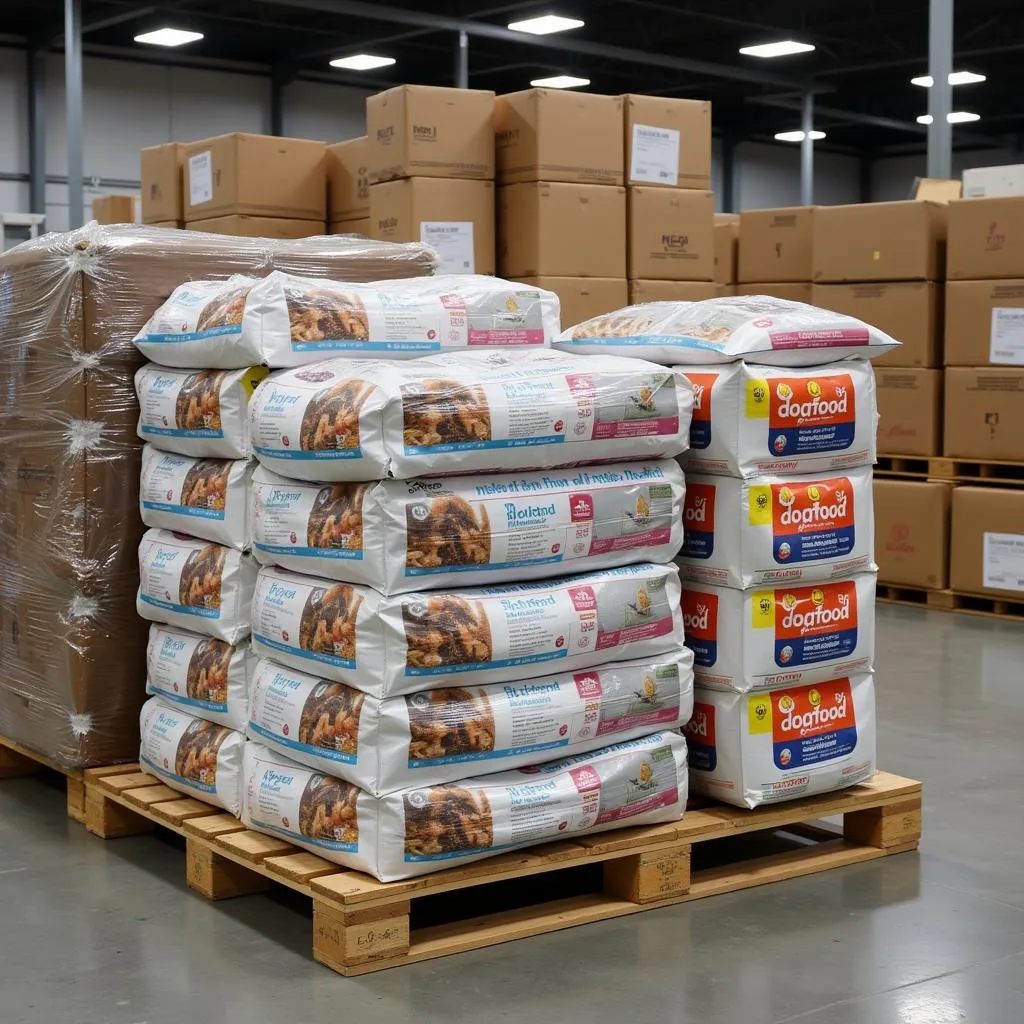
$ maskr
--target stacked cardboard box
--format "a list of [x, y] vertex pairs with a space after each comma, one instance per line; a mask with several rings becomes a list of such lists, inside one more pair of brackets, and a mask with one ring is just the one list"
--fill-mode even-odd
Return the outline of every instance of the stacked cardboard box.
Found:
[[738, 214], [715, 214], [714, 231], [714, 277], [717, 295], [732, 295], [736, 292], [740, 218]]
[[140, 197], [136, 195], [125, 195], [113, 194], [94, 197], [91, 202], [91, 209], [92, 219], [96, 220], [98, 224], [109, 225], [139, 222], [139, 215]]
[[368, 97], [366, 108], [368, 142], [366, 160], [369, 188], [369, 233], [372, 238], [390, 241], [416, 241], [432, 246], [441, 256], [441, 273], [495, 273], [494, 208], [494, 94], [489, 91], [406, 85]]
[[327, 146], [327, 209], [329, 230], [331, 234], [354, 233], [370, 236], [370, 215], [368, 161], [369, 146], [367, 135]]
[[766, 294], [793, 301], [810, 302], [812, 289], [814, 228], [817, 207], [794, 207], [745, 211], [739, 215], [739, 235], [736, 295]]

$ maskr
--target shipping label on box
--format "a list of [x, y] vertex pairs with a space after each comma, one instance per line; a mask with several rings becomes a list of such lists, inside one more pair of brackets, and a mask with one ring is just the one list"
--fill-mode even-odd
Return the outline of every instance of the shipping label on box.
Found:
[[474, 249], [474, 226], [472, 221], [420, 221], [420, 242], [435, 249], [440, 254], [439, 274], [475, 274]]
[[1024, 365], [1024, 308], [993, 307], [991, 321], [989, 361], [994, 364], [1005, 364]]
[[1024, 592], [1024, 534], [1013, 534], [990, 532], [984, 532], [983, 577], [984, 587]]

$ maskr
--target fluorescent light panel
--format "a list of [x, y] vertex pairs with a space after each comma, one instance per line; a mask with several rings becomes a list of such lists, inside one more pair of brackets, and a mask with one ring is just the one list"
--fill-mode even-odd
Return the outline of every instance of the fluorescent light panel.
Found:
[[[950, 85], [966, 85], [986, 81], [986, 76], [981, 74], [968, 71], [956, 71], [950, 73], [948, 77], [948, 81]], [[933, 84], [933, 77], [928, 75], [911, 78], [911, 83], [926, 88], [931, 88]]]
[[582, 27], [585, 23], [581, 20], [566, 17], [554, 14], [548, 14], [542, 16], [509, 23], [508, 29], [536, 35], [545, 35], [574, 29]]
[[138, 35], [133, 38], [136, 43], [147, 44], [169, 47], [176, 47], [200, 40], [204, 38], [203, 33], [184, 30], [168, 27], [164, 27], [156, 30]]
[[740, 48], [739, 52], [745, 55], [763, 58], [773, 58], [815, 51], [815, 45], [789, 40], [755, 45]]
[[[964, 123], [977, 121], [981, 119], [979, 114], [965, 111], [954, 111], [947, 114], [947, 122], [951, 124]], [[932, 115], [927, 114], [916, 117], [917, 123], [925, 125], [931, 124], [933, 120]]]
[[[795, 130], [776, 133], [774, 137], [777, 141], [796, 142], [802, 142], [804, 138], [804, 132], [801, 130]], [[819, 140], [826, 138], [826, 133], [822, 131], [813, 129], [809, 132], [811, 140]]]
[[330, 61], [330, 66], [345, 69], [359, 71], [366, 71], [396, 64], [395, 58], [366, 54], [357, 54], [346, 57], [338, 58]]
[[531, 80], [530, 85], [534, 87], [565, 89], [586, 86], [590, 84], [590, 79], [577, 77], [569, 75], [560, 75], [550, 77]]

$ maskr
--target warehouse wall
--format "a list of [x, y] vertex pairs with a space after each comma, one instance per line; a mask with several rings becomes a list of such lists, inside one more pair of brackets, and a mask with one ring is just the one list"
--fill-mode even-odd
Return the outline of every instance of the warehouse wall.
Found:
[[[882, 158], [874, 163], [872, 174], [872, 200], [877, 201], [892, 201], [910, 198], [915, 178], [926, 176], [926, 157], [922, 155]], [[1024, 155], [1001, 149], [955, 151], [952, 155], [952, 176], [959, 178], [965, 168], [1024, 163]]]

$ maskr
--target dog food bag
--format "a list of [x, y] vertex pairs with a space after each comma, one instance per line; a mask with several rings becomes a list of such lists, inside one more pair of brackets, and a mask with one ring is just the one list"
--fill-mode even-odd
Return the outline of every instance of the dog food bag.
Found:
[[753, 808], [760, 805], [816, 795], [854, 786], [872, 777], [876, 770], [876, 726], [873, 676], [867, 672], [825, 682], [779, 687], [763, 693], [745, 694], [697, 688], [693, 717], [684, 729], [689, 749], [690, 785], [694, 793], [740, 807]]
[[873, 464], [875, 457], [876, 408], [874, 376], [870, 363], [862, 360], [847, 360], [812, 369], [790, 369], [734, 363], [721, 367], [680, 367], [694, 386], [695, 398], [689, 449], [680, 459], [687, 471], [748, 477], [761, 473], [805, 473]]
[[247, 415], [248, 403], [258, 383], [268, 372], [263, 366], [240, 370], [182, 370], [146, 365], [135, 374], [135, 386], [140, 408], [138, 435], [163, 450], [196, 457], [245, 459], [250, 453], [249, 429]]
[[861, 467], [842, 474], [826, 473], [788, 477], [761, 476], [745, 480], [728, 477], [688, 475], [684, 511], [684, 542], [678, 562], [684, 579], [740, 588], [769, 584], [825, 582], [875, 570], [872, 481], [871, 467]]
[[220, 807], [237, 817], [241, 815], [243, 754], [246, 743], [241, 733], [198, 717], [165, 703], [157, 697], [152, 697], [143, 705], [140, 715], [141, 739], [139, 761], [141, 770], [157, 777], [172, 788], [210, 804]]
[[253, 553], [260, 562], [328, 578], [369, 585], [386, 594], [445, 587], [519, 581], [644, 561], [668, 562], [677, 554], [682, 542], [683, 475], [673, 459], [540, 472], [324, 485], [287, 480], [260, 466], [252, 483]]
[[522, 679], [557, 666], [560, 671], [583, 670], [610, 660], [644, 658], [671, 651], [683, 643], [679, 579], [674, 565], [643, 564], [529, 584], [383, 597], [370, 588], [307, 577], [270, 567], [260, 570], [252, 606], [253, 644], [258, 654], [381, 697], [427, 690], [449, 683], [484, 685]]
[[143, 522], [148, 526], [183, 532], [240, 550], [250, 545], [249, 515], [251, 506], [250, 493], [253, 465], [247, 460], [203, 459], [168, 453], [147, 445], [143, 448], [140, 495], [140, 511]]
[[553, 347], [575, 353], [621, 354], [668, 364], [684, 363], [695, 364], [723, 363], [741, 359], [778, 366], [810, 366], [851, 357], [872, 358], [894, 350], [900, 342], [859, 319], [806, 304], [763, 295], [723, 297], [692, 302], [672, 301], [646, 303], [603, 314], [563, 331]]
[[193, 630], [235, 645], [250, 634], [250, 610], [257, 567], [250, 556], [234, 549], [181, 534], [159, 529], [149, 529], [144, 535], [139, 547], [140, 585], [136, 604], [139, 615], [146, 620]]
[[875, 642], [874, 615], [876, 579], [873, 573], [863, 573], [849, 579], [805, 586], [780, 585], [759, 589], [739, 590], [705, 584], [685, 584], [682, 596], [685, 642], [693, 651], [695, 671], [699, 686], [747, 692], [785, 685], [822, 682], [872, 669]]
[[676, 728], [689, 720], [692, 709], [692, 653], [683, 646], [658, 657], [603, 665], [594, 669], [483, 687], [469, 686], [426, 691], [406, 696], [376, 699], [343, 684], [319, 678], [261, 659], [253, 676], [249, 736], [306, 766], [338, 777], [376, 795], [411, 787], [456, 781], [472, 771], [494, 772], [533, 763], [539, 758], [586, 752], [615, 741], [632, 739], [655, 730]]
[[232, 645], [224, 641], [176, 628], [154, 624], [150, 628], [146, 659], [148, 693], [193, 715], [237, 731], [244, 731], [248, 720], [249, 681], [257, 660], [248, 644]]
[[426, 874], [525, 847], [623, 827], [675, 821], [683, 816], [687, 795], [686, 743], [680, 733], [666, 730], [581, 755], [441, 785], [410, 788], [378, 798], [341, 779], [305, 768], [253, 741], [245, 745], [243, 822], [250, 828], [284, 838], [331, 861], [372, 874], [383, 882]]

